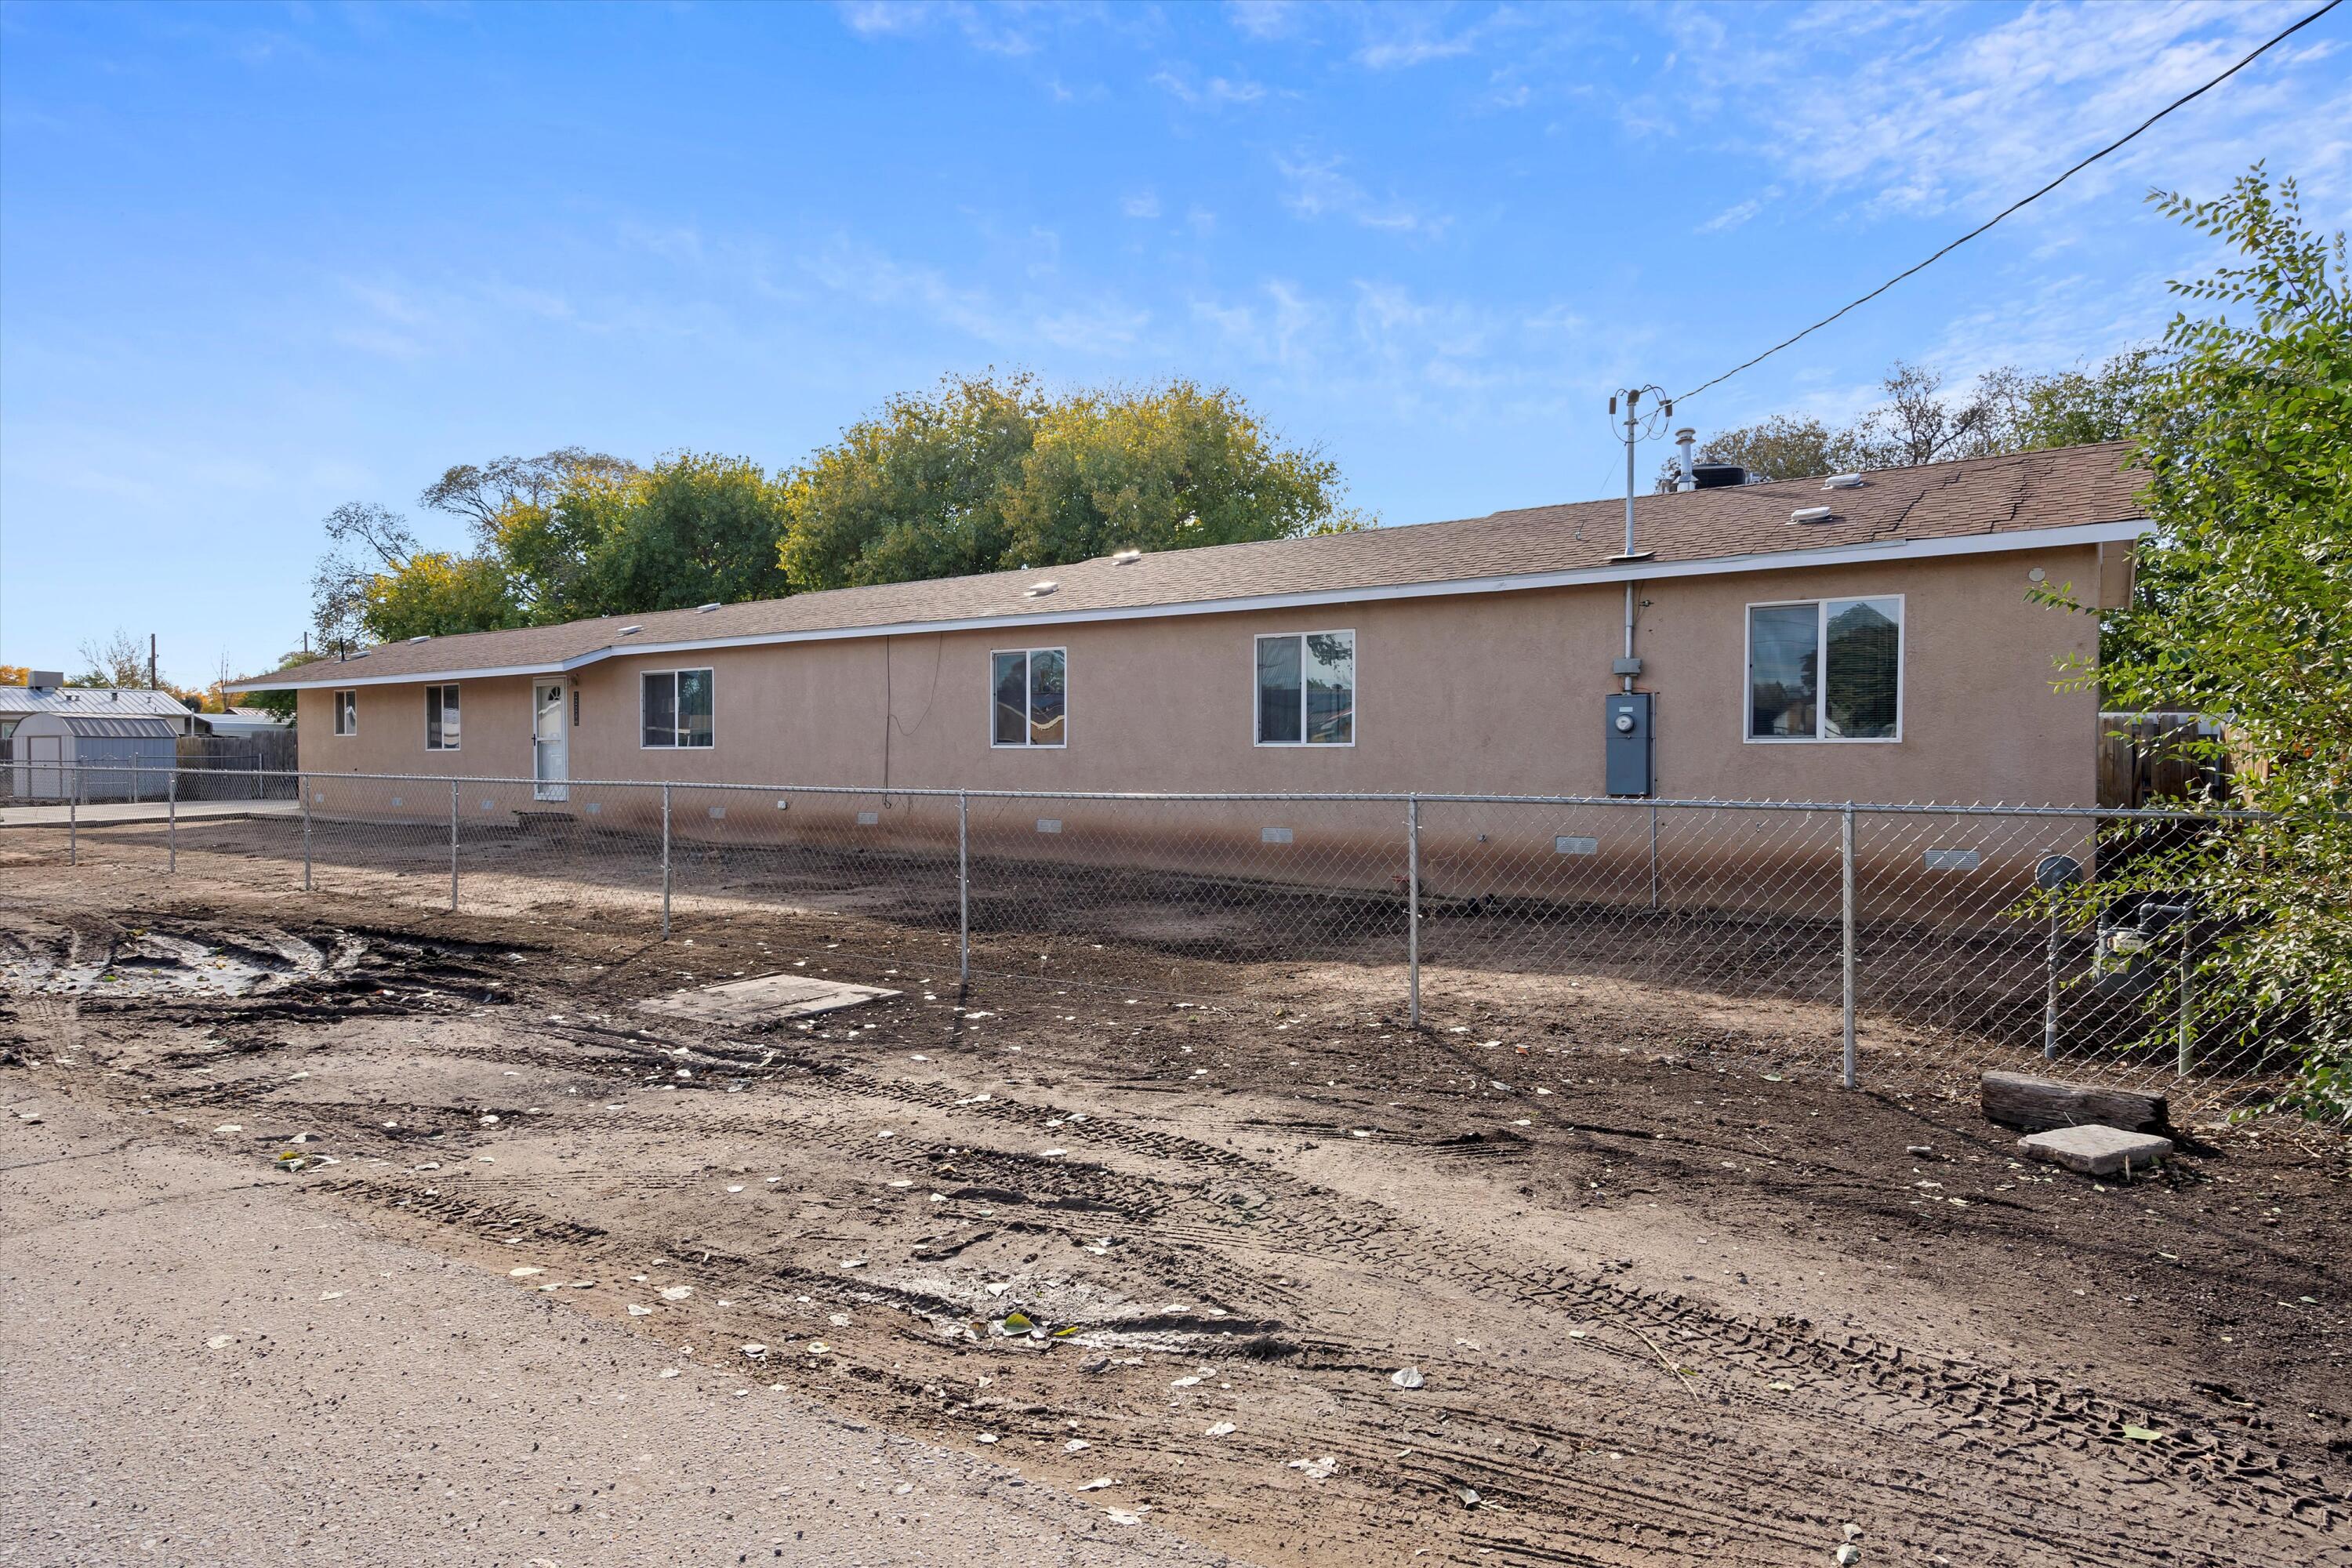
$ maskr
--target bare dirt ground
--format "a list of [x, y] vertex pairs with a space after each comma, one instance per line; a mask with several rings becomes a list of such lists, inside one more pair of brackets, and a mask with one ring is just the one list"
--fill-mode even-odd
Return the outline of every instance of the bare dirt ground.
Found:
[[[1017, 1472], [1087, 1507], [1264, 1563], [1819, 1563], [1853, 1536], [1866, 1563], [2352, 1563], [2352, 1391], [2345, 1276], [2352, 1153], [2289, 1123], [2197, 1127], [2162, 1175], [2116, 1186], [2022, 1165], [1958, 1089], [1849, 1092], [1786, 1050], [1789, 1018], [1770, 1002], [1452, 972], [1441, 1028], [1405, 1029], [1394, 976], [1348, 964], [1192, 963], [1183, 1000], [1154, 993], [1161, 954], [1091, 952], [1087, 984], [995, 979], [959, 991], [949, 942], [855, 912], [736, 910], [662, 944], [637, 920], [422, 912], [376, 898], [119, 885], [103, 900], [59, 868], [16, 865], [0, 916], [2, 1105], [86, 1119], [112, 1143], [236, 1163], [287, 1205], [351, 1222], [541, 1305], [512, 1352], [562, 1360], [581, 1335], [623, 1335], [686, 1370], [747, 1443], [761, 1441], [747, 1384]], [[684, 987], [777, 971], [889, 986], [899, 997], [779, 1027], [702, 1026], [635, 1005]]]

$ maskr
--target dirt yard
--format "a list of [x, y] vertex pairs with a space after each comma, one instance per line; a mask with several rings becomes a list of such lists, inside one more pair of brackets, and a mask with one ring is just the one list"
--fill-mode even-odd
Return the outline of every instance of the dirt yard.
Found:
[[[1407, 1030], [1393, 974], [1336, 963], [1190, 967], [1190, 1000], [1155, 991], [1153, 961], [1095, 952], [1088, 984], [997, 979], [957, 989], [951, 943], [855, 914], [739, 912], [663, 944], [636, 923], [427, 912], [349, 894], [189, 895], [16, 865], [0, 915], [0, 1131], [90, 1118], [107, 1151], [164, 1150], [244, 1170], [278, 1202], [440, 1257], [541, 1307], [509, 1352], [563, 1363], [588, 1334], [636, 1336], [752, 1440], [761, 1399], [810, 1399], [848, 1419], [1012, 1469], [1097, 1515], [1265, 1564], [1824, 1563], [1851, 1539], [1864, 1563], [2352, 1563], [2352, 1368], [2347, 1367], [2352, 1149], [2284, 1122], [2198, 1126], [2162, 1174], [2123, 1186], [2021, 1165], [1958, 1083], [1850, 1093], [1786, 1049], [1786, 1009], [1580, 984], [1452, 973], [1442, 1026]], [[775, 1026], [702, 1025], [637, 1004], [714, 982], [781, 972], [889, 987], [896, 997]], [[334, 1336], [340, 1303], [320, 1301], [309, 1331]], [[66, 1161], [16, 1179], [77, 1180]]]

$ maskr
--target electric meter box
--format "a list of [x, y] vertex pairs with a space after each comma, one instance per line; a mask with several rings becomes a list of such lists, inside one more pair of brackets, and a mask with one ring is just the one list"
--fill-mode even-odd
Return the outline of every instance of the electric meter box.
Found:
[[1612, 694], [1605, 699], [1605, 759], [1606, 794], [1614, 796], [1648, 796], [1654, 793], [1654, 693]]

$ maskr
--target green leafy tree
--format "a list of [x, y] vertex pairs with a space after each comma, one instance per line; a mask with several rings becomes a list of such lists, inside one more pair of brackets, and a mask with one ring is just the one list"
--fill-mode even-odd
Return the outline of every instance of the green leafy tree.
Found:
[[[2175, 294], [2221, 311], [2174, 319], [2137, 431], [2147, 514], [2156, 530], [2138, 563], [2152, 590], [2110, 621], [2100, 666], [2069, 671], [2073, 685], [2104, 684], [2109, 703], [2126, 709], [2178, 704], [2226, 718], [2226, 734], [2203, 749], [2235, 755], [2241, 804], [2273, 815], [2150, 842], [2144, 833], [2103, 847], [2101, 898], [2137, 889], [2189, 897], [2217, 934], [2198, 963], [2195, 981], [2208, 1053], [2233, 1049], [2248, 1059], [2284, 1035], [2300, 1050], [2295, 1100], [2315, 1115], [2352, 1121], [2352, 307], [2343, 233], [2326, 238], [2304, 227], [2294, 182], [2272, 184], [2258, 166], [2215, 201], [2158, 193], [2158, 208], [2234, 248], [2234, 259], [2204, 279], [2172, 284]], [[2093, 614], [2066, 589], [2053, 589], [2048, 601]]]
[[781, 596], [791, 591], [777, 549], [786, 529], [785, 489], [749, 459], [684, 454], [658, 462], [651, 471], [604, 491], [624, 501], [601, 538], [591, 572], [599, 613], [622, 614]]
[[1066, 563], [1131, 547], [1155, 551], [1365, 527], [1367, 521], [1341, 507], [1337, 467], [1316, 451], [1285, 448], [1235, 394], [1180, 380], [1148, 388], [1045, 395], [1031, 376], [951, 378], [935, 396], [900, 395], [794, 471], [789, 482], [788, 529], [780, 552], [792, 585], [806, 590]]
[[640, 471], [629, 460], [570, 446], [534, 458], [501, 457], [483, 465], [461, 464], [450, 466], [419, 498], [422, 506], [467, 520], [479, 542], [488, 544], [501, 516], [513, 507], [547, 505], [561, 490], [583, 480], [621, 481]]
[[811, 456], [787, 479], [788, 529], [782, 540], [781, 562], [793, 589], [803, 591], [994, 571], [1003, 557], [1012, 532], [1003, 509], [1049, 405], [1032, 376], [1017, 373], [1000, 381], [992, 376], [950, 377], [936, 395], [902, 395], [890, 398], [877, 416], [850, 426], [838, 442]]
[[[1776, 415], [1759, 423], [1719, 432], [1695, 447], [1695, 459], [1700, 462], [1738, 464], [1759, 480], [1779, 480], [1816, 477], [1842, 471], [1847, 457], [1844, 433], [1833, 430], [1817, 417]], [[1679, 487], [1679, 455], [1665, 459], [1657, 480], [1656, 489], [1669, 492]]]
[[[2126, 350], [2094, 367], [2033, 374], [2005, 367], [1987, 373], [1958, 392], [1947, 394], [1941, 374], [1899, 360], [1881, 381], [1882, 400], [1848, 424], [1833, 426], [1814, 416], [1781, 416], [1717, 433], [1696, 447], [1700, 461], [1738, 463], [1763, 480], [1791, 479], [2120, 439], [2136, 435], [2148, 415], [2151, 391], [2162, 371], [2163, 353], [2151, 345]], [[1679, 478], [1678, 458], [1662, 465], [1655, 489], [1672, 491]]]
[[1002, 563], [1040, 565], [1079, 561], [1133, 547], [1149, 552], [1290, 537], [1362, 525], [1338, 506], [1338, 467], [1317, 452], [1283, 449], [1238, 397], [1179, 379], [1143, 394], [1077, 395], [1046, 411], [1003, 509], [1011, 531]]
[[408, 556], [395, 570], [373, 575], [362, 586], [362, 624], [373, 642], [394, 642], [420, 636], [437, 637], [522, 625], [503, 565], [490, 557], [420, 551]]
[[[296, 725], [299, 712], [298, 702], [299, 693], [291, 689], [253, 690], [236, 699], [237, 705], [257, 709], [274, 715], [289, 726]], [[310, 649], [294, 649], [283, 654], [272, 668], [278, 669], [289, 669], [326, 657]]]

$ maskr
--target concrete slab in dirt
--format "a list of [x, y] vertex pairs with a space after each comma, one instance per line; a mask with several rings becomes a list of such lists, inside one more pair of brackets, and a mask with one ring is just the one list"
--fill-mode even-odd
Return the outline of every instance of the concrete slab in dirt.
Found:
[[897, 991], [786, 973], [778, 973], [683, 991], [639, 1002], [640, 1011], [738, 1025], [785, 1020], [816, 1015], [898, 995]]
[[2175, 1147], [2170, 1140], [2156, 1135], [2126, 1131], [2111, 1127], [2095, 1124], [2047, 1130], [2019, 1140], [2018, 1148], [2026, 1155], [2093, 1175], [2109, 1175], [2133, 1168], [2149, 1168]]

